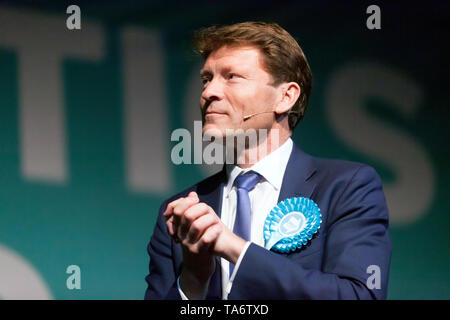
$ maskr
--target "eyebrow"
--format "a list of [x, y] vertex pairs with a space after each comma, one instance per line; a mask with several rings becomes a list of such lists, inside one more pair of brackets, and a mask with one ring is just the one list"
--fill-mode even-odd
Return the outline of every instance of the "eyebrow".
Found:
[[[213, 75], [212, 71], [211, 71], [207, 69], [203, 69], [201, 70], [200, 71], [200, 76], [202, 77], [211, 76]], [[231, 72], [235, 69], [231, 66], [227, 67], [224, 67], [222, 71], [223, 72]]]
[[213, 73], [209, 70], [202, 69], [201, 71], [200, 69], [200, 76], [202, 77], [211, 76], [212, 74]]

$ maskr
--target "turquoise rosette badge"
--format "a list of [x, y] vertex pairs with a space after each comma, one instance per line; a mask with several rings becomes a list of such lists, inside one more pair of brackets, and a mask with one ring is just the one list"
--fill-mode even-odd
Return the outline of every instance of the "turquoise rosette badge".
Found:
[[287, 253], [296, 251], [309, 242], [318, 230], [322, 221], [319, 207], [313, 200], [303, 197], [293, 197], [285, 200], [277, 204], [271, 211], [267, 217], [264, 224], [264, 232], [265, 248], [271, 250], [282, 253]]

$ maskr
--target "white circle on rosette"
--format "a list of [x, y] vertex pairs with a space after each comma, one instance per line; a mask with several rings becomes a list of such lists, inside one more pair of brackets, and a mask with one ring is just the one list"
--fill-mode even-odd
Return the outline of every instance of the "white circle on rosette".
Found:
[[50, 291], [44, 280], [39, 273], [33, 266], [17, 253], [11, 249], [1, 244], [0, 245], [0, 299], [13, 300], [48, 300], [53, 298]]
[[305, 217], [301, 212], [293, 211], [284, 216], [281, 220], [279, 224], [279, 232], [284, 236], [292, 236], [299, 233], [304, 227], [306, 222], [306, 218]]

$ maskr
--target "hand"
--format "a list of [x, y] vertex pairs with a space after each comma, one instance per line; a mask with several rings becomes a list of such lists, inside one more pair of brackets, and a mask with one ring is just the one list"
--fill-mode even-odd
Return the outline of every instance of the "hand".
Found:
[[210, 254], [217, 255], [226, 259], [233, 263], [236, 263], [241, 251], [235, 249], [245, 245], [245, 240], [239, 237], [226, 227], [211, 207], [204, 203], [200, 203], [196, 192], [192, 192], [185, 198], [180, 198], [168, 204], [166, 211], [162, 214], [168, 219], [166, 223], [169, 233], [177, 242], [181, 242], [182, 246], [187, 248], [190, 253], [197, 254]]
[[185, 198], [180, 198], [168, 204], [167, 208], [163, 214], [167, 220], [166, 224], [170, 235], [176, 241], [181, 243], [183, 251], [183, 272], [180, 280], [186, 279], [190, 279], [190, 283], [197, 287], [203, 287], [207, 284], [215, 269], [215, 260], [214, 256], [221, 256], [235, 264], [245, 244], [244, 240], [236, 235], [226, 227], [211, 207], [204, 203], [200, 203], [196, 192], [192, 192]]

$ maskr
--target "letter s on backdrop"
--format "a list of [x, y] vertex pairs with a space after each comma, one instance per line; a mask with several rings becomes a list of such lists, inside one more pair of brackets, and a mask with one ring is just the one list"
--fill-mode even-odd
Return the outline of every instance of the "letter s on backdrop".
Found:
[[366, 155], [385, 163], [392, 169], [395, 175], [395, 181], [388, 184], [384, 182], [384, 188], [390, 215], [390, 221], [394, 224], [407, 224], [415, 221], [425, 214], [432, 201], [434, 190], [434, 180], [432, 164], [426, 151], [411, 135], [371, 114], [364, 107], [367, 98], [376, 97], [386, 102], [391, 108], [395, 108], [398, 113], [407, 120], [415, 116], [422, 100], [422, 91], [412, 80], [399, 72], [375, 63], [362, 63], [348, 65], [340, 69], [332, 75], [325, 96], [325, 103], [326, 113], [335, 132], [340, 139], [351, 148]]

